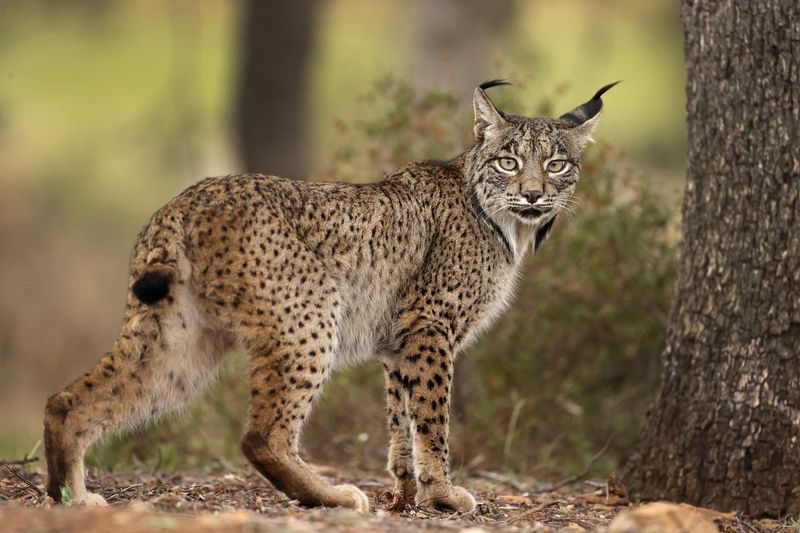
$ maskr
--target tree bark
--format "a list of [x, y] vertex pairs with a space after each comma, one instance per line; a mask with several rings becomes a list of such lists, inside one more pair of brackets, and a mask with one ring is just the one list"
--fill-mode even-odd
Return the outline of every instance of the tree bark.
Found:
[[239, 92], [237, 116], [242, 159], [246, 171], [281, 175], [287, 177], [303, 177], [308, 170], [306, 147], [307, 123], [307, 93], [308, 61], [312, 51], [315, 26], [319, 4], [317, 0], [250, 0], [245, 4], [244, 23], [245, 27], [244, 56]]
[[642, 497], [675, 500], [758, 516], [797, 513], [800, 509], [800, 144], [800, 4], [795, 0], [763, 0], [756, 2], [709, 0], [683, 0], [681, 14], [685, 38], [689, 159], [683, 208], [683, 244], [675, 300], [671, 314], [666, 348], [662, 356], [661, 384], [643, 428], [638, 452], [627, 465], [625, 483]]

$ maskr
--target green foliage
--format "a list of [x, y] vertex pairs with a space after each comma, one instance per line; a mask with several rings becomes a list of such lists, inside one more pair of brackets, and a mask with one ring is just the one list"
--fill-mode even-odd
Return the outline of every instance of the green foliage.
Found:
[[463, 149], [468, 139], [464, 134], [468, 114], [459, 111], [460, 98], [453, 94], [433, 91], [418, 95], [405, 83], [392, 76], [387, 76], [375, 82], [372, 91], [361, 99], [363, 106], [374, 111], [368, 118], [350, 125], [337, 121], [340, 145], [334, 149], [332, 160], [321, 173], [322, 178], [349, 181], [357, 180], [364, 175], [371, 181], [381, 173], [388, 173], [414, 160], [422, 158], [429, 159], [447, 158]]
[[62, 504], [66, 506], [70, 505], [74, 498], [74, 494], [72, 489], [71, 489], [70, 485], [66, 484], [60, 487], [60, 492], [61, 500]]

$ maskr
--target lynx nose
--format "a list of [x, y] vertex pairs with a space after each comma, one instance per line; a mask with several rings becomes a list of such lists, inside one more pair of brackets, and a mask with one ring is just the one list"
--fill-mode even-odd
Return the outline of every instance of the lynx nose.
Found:
[[530, 204], [534, 204], [537, 200], [543, 196], [543, 192], [538, 190], [526, 190], [521, 192], [521, 196], [527, 200]]

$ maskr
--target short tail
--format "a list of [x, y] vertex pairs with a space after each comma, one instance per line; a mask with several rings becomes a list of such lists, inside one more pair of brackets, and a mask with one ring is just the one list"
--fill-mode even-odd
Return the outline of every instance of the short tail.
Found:
[[151, 305], [169, 297], [171, 288], [179, 278], [179, 260], [183, 257], [184, 235], [182, 224], [182, 217], [167, 211], [156, 213], [140, 235], [139, 246], [132, 263], [132, 271], [141, 273], [131, 286], [132, 293], [138, 300], [147, 305]]
[[155, 304], [168, 296], [173, 279], [174, 270], [162, 265], [148, 267], [144, 272], [132, 285], [131, 289], [135, 296], [143, 303], [149, 305]]

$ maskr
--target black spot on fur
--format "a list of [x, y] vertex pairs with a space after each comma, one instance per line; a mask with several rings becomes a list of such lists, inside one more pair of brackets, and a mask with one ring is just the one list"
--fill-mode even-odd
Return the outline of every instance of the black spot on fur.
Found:
[[169, 287], [172, 279], [171, 275], [163, 271], [149, 270], [144, 273], [132, 286], [132, 290], [135, 296], [144, 304], [151, 305], [165, 298], [169, 293]]

